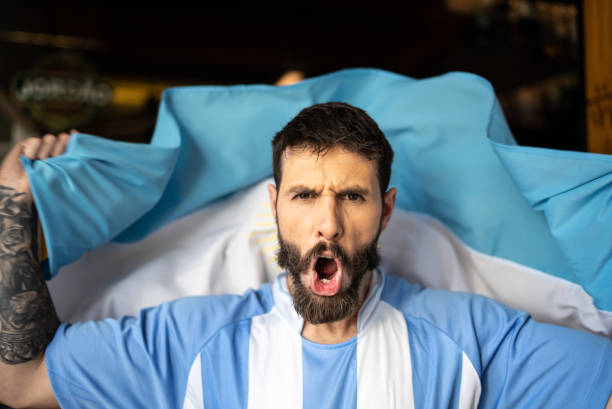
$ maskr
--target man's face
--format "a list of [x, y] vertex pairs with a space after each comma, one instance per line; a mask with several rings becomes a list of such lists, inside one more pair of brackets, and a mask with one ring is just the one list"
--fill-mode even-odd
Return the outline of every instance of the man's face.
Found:
[[340, 148], [335, 148], [319, 156], [307, 149], [288, 149], [283, 156], [281, 187], [278, 191], [273, 185], [269, 186], [270, 199], [277, 223], [280, 243], [279, 264], [290, 273], [290, 288], [297, 311], [308, 321], [315, 324], [340, 320], [356, 313], [363, 301], [360, 297], [363, 287], [370, 284], [362, 277], [377, 265], [378, 259], [376, 248], [378, 236], [389, 220], [395, 200], [395, 188], [389, 191], [381, 198], [375, 162], [355, 153], [348, 152]]

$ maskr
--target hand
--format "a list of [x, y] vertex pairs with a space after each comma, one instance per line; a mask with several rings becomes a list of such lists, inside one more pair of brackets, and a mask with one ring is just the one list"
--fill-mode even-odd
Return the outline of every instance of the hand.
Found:
[[31, 191], [28, 176], [20, 162], [20, 158], [22, 154], [28, 158], [34, 160], [40, 160], [61, 155], [65, 150], [71, 135], [78, 132], [73, 130], [69, 133], [60, 133], [58, 136], [47, 134], [40, 138], [33, 137], [19, 143], [8, 152], [0, 167], [0, 186], [3, 186], [14, 189], [18, 192], [24, 192], [31, 200]]

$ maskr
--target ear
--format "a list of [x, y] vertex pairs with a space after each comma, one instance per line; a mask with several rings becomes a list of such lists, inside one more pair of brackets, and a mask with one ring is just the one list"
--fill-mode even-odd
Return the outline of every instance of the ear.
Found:
[[276, 207], [277, 191], [276, 187], [272, 184], [268, 184], [267, 186], [268, 190], [270, 205], [274, 219], [276, 220], [277, 216], [276, 211]]
[[385, 194], [383, 198], [383, 206], [381, 222], [381, 231], [385, 229], [390, 219], [395, 205], [396, 199], [396, 192], [397, 192], [396, 188], [390, 188]]

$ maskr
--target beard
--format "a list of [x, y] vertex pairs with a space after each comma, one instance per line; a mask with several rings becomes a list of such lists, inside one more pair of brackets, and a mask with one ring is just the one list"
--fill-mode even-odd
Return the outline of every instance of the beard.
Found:
[[[334, 243], [328, 245], [324, 243], [318, 243], [302, 257], [297, 246], [282, 239], [279, 228], [278, 233], [279, 246], [278, 257], [278, 265], [288, 272], [293, 285], [292, 297], [295, 310], [308, 322], [315, 324], [334, 322], [350, 317], [358, 311], [361, 305], [359, 294], [359, 288], [366, 273], [379, 265], [380, 257], [377, 248], [378, 237], [380, 233], [380, 228], [373, 240], [365, 246], [356, 250], [354, 255], [350, 256], [342, 247]], [[341, 264], [342, 274], [346, 274], [350, 281], [349, 287], [331, 296], [322, 296], [315, 294], [301, 282], [301, 275], [307, 272], [310, 268], [312, 260], [322, 255], [326, 251], [331, 251]]]

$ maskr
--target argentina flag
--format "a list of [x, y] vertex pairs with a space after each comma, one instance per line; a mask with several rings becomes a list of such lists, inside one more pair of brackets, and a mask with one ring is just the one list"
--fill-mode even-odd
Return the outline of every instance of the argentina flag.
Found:
[[182, 296], [200, 294], [239, 293], [273, 279], [279, 271], [275, 259], [277, 244], [275, 223], [267, 203], [266, 183], [272, 183], [271, 137], [301, 110], [317, 102], [341, 101], [362, 108], [377, 122], [396, 152], [390, 186], [398, 189], [396, 211], [380, 240], [381, 264], [386, 271], [433, 288], [480, 293], [532, 314], [535, 319], [612, 337], [612, 156], [517, 146], [490, 83], [480, 77], [457, 72], [421, 80], [373, 69], [349, 69], [314, 78], [286, 87], [260, 85], [184, 87], [165, 90], [151, 144], [135, 144], [112, 141], [85, 134], [74, 134], [65, 155], [40, 161], [24, 159], [47, 245], [48, 259], [43, 263], [60, 318], [69, 321], [115, 317]]

